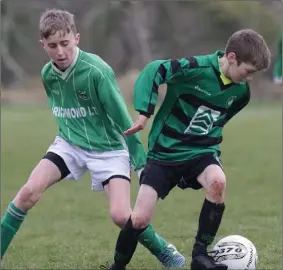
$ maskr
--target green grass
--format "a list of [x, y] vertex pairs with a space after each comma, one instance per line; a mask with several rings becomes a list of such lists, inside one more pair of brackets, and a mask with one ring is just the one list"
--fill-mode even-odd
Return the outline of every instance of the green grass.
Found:
[[[282, 163], [281, 106], [267, 105], [256, 105], [246, 109], [230, 123], [226, 126], [222, 148], [222, 158], [228, 182], [226, 209], [222, 225], [216, 240], [231, 234], [240, 234], [250, 239], [255, 244], [259, 254], [258, 269], [282, 269], [281, 259], [282, 255], [282, 193], [281, 170]], [[97, 269], [99, 265], [112, 260], [118, 230], [111, 222], [108, 212], [108, 204], [103, 194], [91, 192], [89, 176], [87, 175], [80, 181], [65, 181], [54, 186], [45, 193], [44, 197], [29, 214], [9, 249], [3, 261], [2, 267], [8, 269], [63, 269], [88, 268]], [[8, 107], [2, 108], [2, 171], [2, 200], [1, 209], [3, 213], [10, 201], [27, 179], [31, 171], [43, 155], [54, 138], [57, 127], [47, 108], [25, 107]], [[186, 255], [189, 261], [193, 241], [197, 227], [197, 221], [204, 193], [190, 190], [182, 191], [176, 188], [166, 200], [159, 203], [153, 222], [157, 231]], [[139, 246], [129, 268], [161, 269], [159, 262], [144, 249]], [[132, 193], [133, 203], [138, 189], [137, 178], [133, 179]], [[145, 145], [147, 140], [145, 130], [142, 134]]]

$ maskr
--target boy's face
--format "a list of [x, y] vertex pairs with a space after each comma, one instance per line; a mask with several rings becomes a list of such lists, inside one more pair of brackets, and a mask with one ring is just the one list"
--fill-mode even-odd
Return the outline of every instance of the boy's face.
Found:
[[76, 50], [75, 49], [79, 42], [80, 38], [80, 37], [79, 33], [75, 34], [71, 31], [69, 33], [60, 31], [57, 31], [55, 34], [51, 35], [46, 39], [44, 39], [40, 40], [40, 42], [50, 58], [52, 59], [60, 69], [65, 69], [72, 64], [76, 54]]
[[234, 53], [229, 53], [227, 56], [228, 61], [229, 65], [228, 70], [228, 75], [231, 80], [235, 83], [239, 83], [245, 81], [251, 80], [254, 73], [258, 71], [257, 70], [256, 67], [248, 63], [246, 63], [242, 62], [239, 66], [236, 58], [236, 57]]

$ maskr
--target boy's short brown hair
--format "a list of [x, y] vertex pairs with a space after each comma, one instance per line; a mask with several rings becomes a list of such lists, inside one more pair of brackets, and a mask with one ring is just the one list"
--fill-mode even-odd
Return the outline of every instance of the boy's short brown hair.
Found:
[[266, 69], [270, 66], [271, 54], [269, 49], [264, 39], [260, 34], [255, 31], [251, 29], [244, 29], [236, 32], [228, 39], [225, 50], [226, 55], [232, 52], [235, 53], [238, 65], [243, 62], [251, 64], [256, 67], [258, 71]]
[[75, 35], [77, 33], [76, 26], [74, 20], [74, 15], [68, 12], [68, 11], [56, 9], [48, 9], [41, 15], [39, 25], [40, 34], [41, 38], [45, 38], [46, 39], [51, 35], [55, 34], [57, 31], [61, 31], [64, 33], [68, 33], [72, 31]]

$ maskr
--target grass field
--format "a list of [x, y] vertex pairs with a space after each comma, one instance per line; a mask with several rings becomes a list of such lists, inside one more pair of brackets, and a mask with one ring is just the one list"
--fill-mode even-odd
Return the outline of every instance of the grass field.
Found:
[[[216, 240], [231, 234], [239, 234], [247, 237], [256, 245], [259, 255], [258, 269], [282, 269], [282, 178], [281, 174], [282, 162], [282, 134], [281, 105], [259, 105], [246, 109], [227, 126], [224, 133], [224, 142], [222, 146], [222, 158], [227, 177], [228, 184], [226, 210], [220, 230]], [[99, 265], [112, 260], [118, 229], [112, 224], [108, 214], [108, 204], [103, 194], [91, 192], [89, 176], [87, 175], [80, 181], [62, 182], [49, 189], [43, 198], [29, 214], [3, 260], [2, 269], [98, 269]], [[37, 163], [53, 140], [57, 127], [48, 109], [44, 107], [19, 107], [3, 106], [2, 111], [2, 140], [1, 145], [2, 179], [2, 213], [18, 190], [26, 181], [32, 169]], [[204, 193], [190, 190], [182, 191], [176, 188], [166, 200], [159, 203], [153, 223], [157, 231], [171, 242], [190, 259], [191, 250], [197, 227], [197, 221]], [[144, 269], [161, 269], [160, 263], [145, 250], [139, 246], [129, 268]], [[132, 194], [133, 201], [137, 193], [138, 185], [136, 179], [133, 179]], [[145, 144], [147, 132], [142, 133]]]

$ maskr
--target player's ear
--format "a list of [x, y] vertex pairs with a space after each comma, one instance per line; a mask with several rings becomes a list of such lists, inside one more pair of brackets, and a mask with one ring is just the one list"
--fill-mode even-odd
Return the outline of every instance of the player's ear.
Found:
[[78, 45], [80, 40], [80, 33], [77, 33], [75, 36], [75, 44]]
[[45, 49], [45, 46], [43, 40], [39, 40], [40, 45]]
[[230, 52], [226, 57], [230, 65], [231, 64], [237, 63], [236, 54], [234, 52]]

